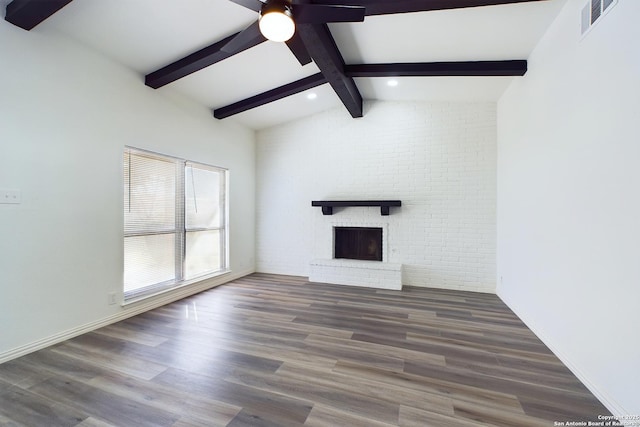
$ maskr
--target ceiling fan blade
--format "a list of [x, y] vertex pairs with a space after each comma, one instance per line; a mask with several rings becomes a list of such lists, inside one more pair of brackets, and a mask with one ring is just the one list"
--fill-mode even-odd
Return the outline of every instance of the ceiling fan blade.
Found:
[[545, 0], [433, 0], [429, 1], [425, 0], [314, 0], [314, 4], [321, 5], [332, 5], [339, 4], [344, 5], [361, 6], [366, 7], [366, 16], [429, 11], [475, 7], [489, 6], [538, 1], [547, 1]]
[[247, 8], [256, 12], [260, 12], [261, 9], [263, 4], [264, 3], [259, 0], [229, 0], [232, 2]]
[[359, 6], [337, 5], [311, 4], [297, 3], [292, 6], [293, 10], [294, 20], [300, 24], [319, 24], [331, 22], [360, 22], [364, 21], [365, 15], [365, 7]]
[[312, 61], [311, 57], [297, 31], [292, 38], [285, 42], [290, 50], [299, 62], [303, 66], [311, 62]]
[[260, 31], [258, 21], [255, 22], [243, 30], [239, 33], [225, 45], [220, 50], [227, 53], [235, 54], [240, 52], [266, 40]]

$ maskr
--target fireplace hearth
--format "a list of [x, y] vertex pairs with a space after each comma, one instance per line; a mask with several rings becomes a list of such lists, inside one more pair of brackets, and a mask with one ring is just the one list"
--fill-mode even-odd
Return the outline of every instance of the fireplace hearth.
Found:
[[348, 259], [368, 261], [383, 261], [383, 229], [376, 227], [334, 227], [334, 258], [339, 259]]

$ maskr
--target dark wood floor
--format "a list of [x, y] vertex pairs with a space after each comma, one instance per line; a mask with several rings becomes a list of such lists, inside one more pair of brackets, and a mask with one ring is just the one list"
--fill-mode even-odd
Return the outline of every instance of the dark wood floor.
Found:
[[256, 274], [0, 365], [0, 425], [17, 426], [350, 426], [553, 426], [555, 421], [586, 421], [608, 412], [510, 310], [494, 295], [417, 288], [389, 291], [310, 283], [302, 278]]

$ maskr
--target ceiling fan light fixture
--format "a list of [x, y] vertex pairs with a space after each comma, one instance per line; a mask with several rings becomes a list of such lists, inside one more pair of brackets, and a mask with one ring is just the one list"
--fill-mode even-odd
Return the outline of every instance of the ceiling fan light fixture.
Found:
[[278, 2], [269, 2], [264, 5], [260, 13], [259, 26], [261, 32], [263, 36], [270, 40], [278, 42], [283, 42], [289, 40], [293, 35], [295, 31], [295, 25], [290, 8], [287, 4]]

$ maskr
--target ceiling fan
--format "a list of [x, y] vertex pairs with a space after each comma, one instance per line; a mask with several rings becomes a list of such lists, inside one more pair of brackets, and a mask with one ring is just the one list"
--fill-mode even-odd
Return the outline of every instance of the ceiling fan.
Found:
[[[527, 70], [527, 60], [434, 62], [428, 63], [354, 64], [346, 64], [327, 24], [333, 22], [362, 22], [366, 16], [385, 15], [535, 2], [549, 0], [230, 0], [230, 1], [259, 13], [259, 20], [240, 32], [146, 76], [145, 83], [150, 86], [156, 88], [257, 45], [268, 39], [284, 41], [301, 64], [306, 65], [313, 60], [321, 72], [213, 110], [214, 116], [220, 119], [269, 103], [323, 84], [329, 83], [353, 118], [363, 116], [362, 97], [354, 81], [355, 77], [440, 76], [522, 76]], [[283, 37], [273, 38], [268, 34], [267, 23], [272, 14], [288, 28]]]
[[220, 49], [228, 54], [234, 54], [242, 51], [258, 42], [266, 39], [278, 42], [285, 42], [289, 48], [301, 64], [305, 65], [311, 62], [311, 57], [296, 30], [296, 24], [322, 24], [338, 22], [363, 22], [365, 17], [365, 7], [361, 6], [334, 4], [316, 4], [287, 0], [230, 0], [233, 2], [259, 13], [259, 19], [248, 27], [239, 33]]

